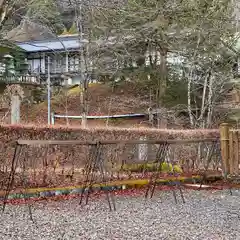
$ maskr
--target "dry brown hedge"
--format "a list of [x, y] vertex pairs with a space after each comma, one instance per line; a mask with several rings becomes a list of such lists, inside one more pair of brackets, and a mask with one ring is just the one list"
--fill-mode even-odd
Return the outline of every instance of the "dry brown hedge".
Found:
[[[58, 126], [51, 127], [45, 126], [34, 126], [30, 125], [20, 126], [0, 125], [0, 145], [1, 149], [0, 156], [0, 171], [5, 172], [9, 169], [14, 150], [14, 144], [17, 139], [36, 140], [80, 140], [84, 141], [107, 140], [138, 140], [142, 137], [146, 137], [151, 140], [180, 139], [185, 139], [187, 140], [194, 139], [219, 138], [219, 129], [209, 130], [200, 129], [194, 130], [172, 130], [166, 129], [162, 130], [141, 128], [137, 129], [111, 128], [94, 128], [85, 129], [74, 127], [69, 127], [69, 128]], [[87, 155], [88, 149], [81, 146], [75, 146], [73, 147], [70, 146], [56, 149], [52, 148], [47, 150], [47, 157], [48, 165], [46, 167], [44, 162], [46, 147], [39, 147], [33, 148], [27, 151], [28, 157], [28, 169], [45, 169], [46, 172], [38, 175], [36, 178], [40, 182], [40, 176], [52, 176], [52, 172], [47, 173], [47, 171], [52, 171], [54, 162], [58, 158], [60, 159], [60, 168], [75, 166], [75, 168], [81, 168], [87, 159]], [[123, 147], [116, 148], [116, 147], [107, 148], [105, 152], [106, 159], [117, 162], [122, 158], [126, 159], [130, 155], [131, 147], [129, 145], [127, 150]], [[118, 158], [114, 157], [115, 152], [117, 152]], [[21, 160], [19, 162], [21, 170]], [[68, 155], [71, 151], [71, 157]], [[52, 180], [49, 180], [49, 185]]]
[[190, 130], [176, 130], [164, 129], [160, 130], [156, 129], [142, 128], [131, 129], [127, 128], [93, 128], [85, 129], [74, 127], [68, 127], [56, 126], [52, 127], [44, 126], [22, 125], [18, 126], [6, 125], [0, 125], [0, 145], [1, 149], [0, 158], [0, 163], [7, 160], [12, 157], [13, 150], [13, 146], [16, 140], [20, 139], [33, 140], [80, 140], [84, 141], [103, 140], [138, 140], [142, 137], [146, 137], [151, 140], [180, 139], [194, 139], [215, 138], [219, 137], [219, 129], [208, 130], [204, 129]]
[[8, 144], [13, 142], [18, 139], [39, 140], [81, 140], [85, 141], [90, 140], [116, 140], [120, 139], [127, 140], [139, 140], [139, 138], [145, 136], [150, 139], [154, 139], [158, 140], [165, 139], [194, 139], [211, 138], [215, 138], [219, 137], [219, 129], [205, 130], [207, 129], [186, 130], [156, 129], [142, 128], [137, 128], [133, 129], [125, 128], [94, 128], [84, 129], [77, 127], [68, 127], [56, 126], [52, 127], [27, 125], [22, 126], [0, 125], [0, 140], [1, 144]]

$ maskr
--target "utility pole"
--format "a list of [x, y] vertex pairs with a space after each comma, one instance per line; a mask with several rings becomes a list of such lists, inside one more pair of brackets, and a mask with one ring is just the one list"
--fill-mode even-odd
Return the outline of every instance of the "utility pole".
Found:
[[86, 114], [87, 110], [86, 108], [87, 102], [86, 103], [87, 85], [88, 85], [86, 75], [85, 69], [86, 71], [86, 66], [84, 66], [85, 61], [84, 60], [84, 55], [83, 36], [83, 25], [82, 20], [83, 22], [82, 15], [82, 1], [80, 1], [79, 7], [78, 22], [77, 20], [79, 32], [80, 56], [80, 70], [79, 68], [80, 76], [80, 86], [79, 84], [80, 89], [81, 97], [80, 95], [81, 100], [82, 110], [82, 127], [85, 128], [86, 128], [87, 124]]
[[48, 125], [51, 125], [51, 89], [50, 74], [50, 58], [48, 55], [48, 70], [46, 71], [48, 71], [47, 75], [48, 73], [47, 80], [47, 92], [48, 90], [47, 96], [48, 100], [47, 98], [48, 106]]

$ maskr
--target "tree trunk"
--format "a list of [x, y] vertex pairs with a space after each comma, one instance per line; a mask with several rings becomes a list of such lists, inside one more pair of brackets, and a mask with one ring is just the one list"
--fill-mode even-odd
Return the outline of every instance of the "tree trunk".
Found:
[[209, 72], [206, 76], [204, 82], [203, 87], [202, 102], [201, 111], [200, 115], [198, 119], [199, 125], [201, 128], [205, 128], [206, 122], [204, 118], [204, 115], [206, 111], [207, 107], [208, 105], [209, 107], [209, 103], [210, 102], [206, 101], [207, 95], [206, 97], [207, 93], [207, 90], [209, 86], [208, 84], [211, 77], [211, 72]]
[[[194, 123], [192, 109], [191, 105], [192, 101], [191, 96], [191, 92], [192, 80], [193, 76], [194, 64], [192, 64], [190, 72], [188, 75], [188, 111], [190, 123], [191, 127], [194, 127]], [[193, 58], [194, 60], [196, 56], [197, 55], [197, 51], [199, 47], [201, 38], [200, 32], [199, 31], [198, 36], [197, 43]]]
[[14, 2], [11, 2], [7, 0], [0, 0], [0, 31], [3, 28], [4, 24], [9, 17], [13, 8], [14, 4]]
[[160, 60], [160, 66], [161, 78], [159, 78], [158, 85], [159, 96], [158, 101], [159, 106], [160, 108], [163, 104], [163, 98], [165, 94], [166, 90], [167, 82], [167, 52], [165, 51], [161, 51]]
[[167, 120], [163, 114], [163, 98], [166, 92], [167, 82], [167, 50], [163, 50], [165, 51], [160, 51], [160, 70], [161, 76], [162, 77], [158, 78], [157, 85], [157, 108], [159, 113], [158, 114], [158, 128], [166, 128], [167, 123], [166, 120]]
[[188, 111], [190, 123], [191, 127], [195, 126], [194, 125], [192, 112], [191, 101], [192, 103], [191, 98], [191, 92], [192, 78], [192, 74], [191, 72], [188, 78]]
[[212, 100], [213, 96], [213, 76], [210, 76], [209, 82], [209, 86], [208, 101], [208, 107], [207, 122], [207, 128], [210, 128], [212, 123], [212, 119], [213, 105], [213, 98]]
[[200, 115], [198, 119], [200, 123], [201, 128], [204, 128], [204, 123], [203, 119], [206, 107], [205, 105], [206, 99], [206, 93], [208, 85], [208, 74], [205, 78], [204, 82], [203, 91], [202, 97], [201, 110]]

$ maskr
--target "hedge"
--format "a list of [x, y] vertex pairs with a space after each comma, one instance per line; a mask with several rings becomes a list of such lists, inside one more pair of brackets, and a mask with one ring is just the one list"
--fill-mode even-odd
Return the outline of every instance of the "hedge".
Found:
[[0, 139], [1, 143], [10, 143], [18, 139], [41, 140], [77, 140], [110, 140], [118, 139], [127, 140], [139, 140], [140, 137], [147, 137], [150, 139], [156, 139], [160, 140], [165, 139], [196, 139], [211, 138], [215, 138], [219, 137], [219, 129], [208, 130], [204, 129], [188, 130], [153, 129], [145, 128], [132, 128], [134, 129], [126, 128], [94, 128], [84, 129], [77, 127], [68, 127], [56, 126], [52, 127], [27, 125], [23, 126], [0, 125]]
[[[0, 144], [1, 148], [0, 159], [0, 171], [4, 171], [11, 166], [11, 162], [14, 150], [14, 144], [17, 139], [36, 140], [79, 140], [83, 141], [108, 140], [138, 140], [142, 137], [152, 140], [181, 139], [192, 139], [219, 138], [219, 132], [217, 129], [213, 130], [204, 130], [199, 129], [195, 130], [164, 130], [140, 128], [136, 129], [112, 128], [94, 128], [84, 129], [77, 127], [68, 127], [70, 128], [59, 126], [50, 127], [44, 126], [34, 126], [30, 125], [22, 126], [0, 125]], [[24, 154], [27, 155], [28, 159], [27, 168], [32, 168], [43, 169], [44, 173], [38, 175], [37, 178], [39, 179], [46, 175], [49, 177], [53, 177], [53, 173], [44, 174], [48, 171], [53, 171], [57, 161], [61, 169], [69, 169], [74, 165], [75, 168], [81, 168], [85, 162], [89, 160], [88, 155], [89, 147], [77, 146], [66, 146], [68, 147], [55, 148], [37, 147], [28, 149]], [[132, 149], [132, 145], [127, 149], [122, 147], [110, 146], [106, 146], [105, 157], [109, 162], [115, 162], [119, 166], [119, 161], [128, 158]], [[116, 151], [118, 156], [114, 158]], [[21, 164], [22, 155], [19, 164]], [[186, 148], [186, 152], [188, 152], [188, 148]]]
[[[66, 127], [56, 126], [52, 127], [42, 126], [34, 126], [30, 125], [20, 126], [4, 125], [0, 125], [0, 142], [2, 149], [7, 149], [12, 148], [15, 141], [19, 139], [36, 140], [80, 140], [84, 141], [107, 140], [138, 140], [142, 137], [146, 137], [151, 140], [180, 139], [178, 140], [185, 139], [189, 140], [192, 139], [217, 138], [219, 137], [219, 129], [207, 130], [203, 129], [191, 130], [172, 130], [166, 129], [162, 130], [145, 128], [137, 128], [133, 129], [125, 128], [94, 128], [84, 129], [76, 127]], [[1, 156], [1, 160], [5, 157]], [[4, 156], [7, 156], [1, 151]]]

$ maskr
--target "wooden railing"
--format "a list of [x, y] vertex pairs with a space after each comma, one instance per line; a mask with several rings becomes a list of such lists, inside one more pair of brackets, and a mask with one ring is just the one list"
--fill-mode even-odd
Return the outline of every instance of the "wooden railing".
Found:
[[23, 83], [28, 84], [37, 84], [35, 85], [41, 84], [40, 78], [36, 76], [0, 76], [0, 82], [3, 82], [9, 84], [16, 84], [20, 83], [19, 84]]

